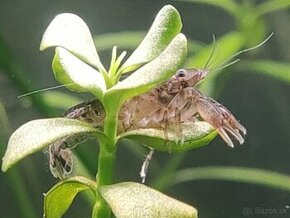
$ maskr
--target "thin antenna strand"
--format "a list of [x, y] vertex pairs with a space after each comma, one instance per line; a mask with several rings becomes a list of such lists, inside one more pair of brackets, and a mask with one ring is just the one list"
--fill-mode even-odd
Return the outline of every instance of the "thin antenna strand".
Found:
[[210, 71], [213, 71], [211, 72], [221, 70], [235, 64], [236, 63], [240, 61], [240, 59], [236, 59], [232, 61], [227, 64], [223, 65], [224, 66], [219, 66], [215, 68], [214, 68]]
[[[227, 62], [241, 54], [255, 49], [261, 47], [263, 45], [273, 36], [274, 32], [272, 32], [265, 40], [258, 44], [254, 46], [240, 51], [236, 53], [228, 58], [215, 69], [219, 68], [223, 69], [225, 67], [221, 66], [227, 63]], [[231, 65], [234, 63], [232, 62], [229, 64]], [[230, 65], [226, 65], [224, 66], [228, 66]]]
[[42, 89], [37, 90], [23, 94], [24, 95], [20, 95], [16, 98], [19, 99], [23, 97], [26, 97], [31, 95], [34, 94], [47, 91], [52, 90], [59, 88], [65, 87], [74, 84], [72, 83], [69, 84], [59, 85], [58, 86], [50, 87]]
[[211, 60], [214, 54], [216, 46], [216, 41], [214, 33], [213, 35], [213, 47], [210, 55], [204, 67], [204, 69], [205, 69], [210, 66], [211, 62], [212, 64]]

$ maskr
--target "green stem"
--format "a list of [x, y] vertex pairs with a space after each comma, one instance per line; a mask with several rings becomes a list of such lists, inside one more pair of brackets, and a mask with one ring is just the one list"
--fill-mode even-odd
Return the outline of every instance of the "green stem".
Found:
[[[97, 188], [101, 186], [106, 185], [112, 184], [115, 165], [115, 161], [116, 153], [115, 151], [108, 151], [104, 143], [102, 146], [100, 144], [100, 149], [98, 163], [97, 185]], [[96, 203], [94, 208], [93, 217], [96, 218], [103, 218], [110, 217], [111, 210], [110, 208], [104, 200], [99, 194], [100, 193], [96, 193], [97, 198], [96, 199]]]
[[[118, 124], [118, 108], [112, 109], [110, 106], [106, 111], [106, 117], [104, 125], [104, 137], [99, 137], [99, 143], [100, 149], [98, 159], [98, 172], [96, 177], [97, 183], [97, 190], [101, 186], [112, 184], [115, 166], [116, 152], [116, 148], [115, 144], [117, 132]], [[111, 214], [111, 209], [100, 195], [99, 193], [96, 193], [96, 202], [93, 211], [92, 218], [109, 218]]]

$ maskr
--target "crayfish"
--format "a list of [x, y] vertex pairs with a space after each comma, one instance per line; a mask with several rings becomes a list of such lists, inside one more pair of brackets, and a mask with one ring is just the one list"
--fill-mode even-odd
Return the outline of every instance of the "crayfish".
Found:
[[207, 97], [197, 90], [196, 85], [207, 75], [208, 71], [204, 70], [190, 69], [179, 69], [176, 73], [170, 80], [143, 95], [137, 96], [126, 102], [123, 106], [120, 112], [119, 119], [123, 126], [123, 130], [143, 128], [160, 127], [164, 128], [165, 136], [168, 126], [172, 125], [175, 129], [178, 136], [182, 137], [182, 130], [180, 124], [184, 122], [193, 122], [200, 119], [205, 121], [212, 125], [223, 139], [230, 147], [235, 147], [229, 135], [233, 137], [241, 144], [243, 143], [246, 130], [244, 126], [240, 124], [229, 110], [221, 104], [211, 98]]
[[[152, 90], [139, 96], [133, 98], [124, 103], [119, 113], [119, 133], [133, 129], [144, 128], [163, 128], [166, 138], [168, 126], [173, 126], [182, 143], [182, 129], [180, 124], [184, 122], [194, 122], [198, 120], [204, 120], [214, 127], [222, 138], [230, 147], [234, 146], [230, 136], [234, 137], [241, 145], [244, 141], [244, 137], [246, 133], [245, 127], [239, 123], [230, 111], [226, 107], [214, 100], [202, 94], [196, 87], [199, 82], [207, 75], [208, 71], [195, 69], [179, 69], [171, 79]], [[80, 135], [76, 136], [70, 136], [56, 142], [49, 147], [50, 163], [50, 170], [54, 176], [62, 179], [68, 176], [72, 170], [73, 161], [71, 151], [76, 145], [85, 141], [90, 137], [87, 135]], [[63, 115], [64, 117], [86, 121], [95, 127], [102, 127], [105, 116], [105, 111], [100, 101], [95, 99], [78, 104], [67, 110]]]

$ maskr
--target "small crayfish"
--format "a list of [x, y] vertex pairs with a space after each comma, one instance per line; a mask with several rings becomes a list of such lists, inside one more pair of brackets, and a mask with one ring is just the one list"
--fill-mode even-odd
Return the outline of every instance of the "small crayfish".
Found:
[[[119, 113], [119, 133], [133, 129], [144, 128], [163, 128], [166, 139], [167, 133], [167, 127], [173, 126], [177, 135], [182, 140], [182, 129], [180, 124], [184, 122], [194, 122], [198, 120], [206, 121], [214, 127], [222, 138], [230, 147], [234, 147], [231, 137], [235, 138], [240, 144], [244, 144], [244, 137], [246, 133], [245, 127], [239, 123], [231, 112], [221, 104], [214, 100], [202, 94], [196, 87], [199, 82], [207, 75], [208, 71], [204, 70], [190, 69], [179, 69], [171, 79], [152, 90], [139, 96], [133, 98], [124, 103]], [[71, 151], [76, 145], [85, 141], [91, 136], [87, 135], [77, 135], [67, 137], [54, 143], [49, 147], [50, 163], [50, 169], [53, 175], [61, 179], [65, 178], [72, 172], [73, 160]], [[63, 115], [64, 117], [86, 121], [93, 126], [102, 128], [105, 115], [105, 111], [100, 101], [94, 98], [93, 100], [81, 103], [67, 110]]]
[[196, 85], [207, 75], [208, 71], [204, 70], [190, 69], [179, 69], [176, 73], [170, 80], [162, 84], [156, 88], [144, 94], [135, 97], [125, 103], [121, 109], [119, 117], [125, 131], [138, 128], [163, 127], [166, 136], [166, 131], [169, 125], [173, 125], [175, 127], [177, 135], [182, 137], [182, 130], [180, 124], [184, 122], [193, 122], [200, 119], [206, 121], [214, 127], [222, 138], [230, 147], [235, 147], [229, 135], [236, 139], [241, 144], [243, 143], [246, 130], [244, 126], [240, 124], [229, 110], [221, 104], [211, 98], [207, 97], [197, 90]]

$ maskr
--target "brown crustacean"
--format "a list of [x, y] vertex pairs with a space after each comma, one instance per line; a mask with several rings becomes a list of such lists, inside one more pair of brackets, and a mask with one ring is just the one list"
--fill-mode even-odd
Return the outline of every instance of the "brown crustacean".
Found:
[[[84, 142], [90, 138], [90, 134], [76, 134], [78, 135], [68, 136], [59, 140], [49, 146], [48, 150], [49, 158], [49, 167], [52, 174], [55, 178], [64, 179], [68, 177], [72, 173], [73, 169], [73, 155], [71, 150], [79, 144]], [[105, 115], [103, 107], [100, 101], [96, 100], [92, 100], [90, 101], [83, 102], [72, 107], [63, 113], [63, 117], [85, 121], [89, 123], [94, 127], [99, 127], [103, 126], [103, 123]]]
[[66, 138], [61, 140], [60, 140], [50, 145], [48, 149], [49, 157], [49, 166], [51, 173], [55, 178], [64, 179], [68, 177], [72, 172], [73, 166], [73, 158], [72, 151], [64, 146], [64, 145], [68, 144], [66, 142]]
[[[177, 135], [182, 143], [182, 129], [180, 124], [184, 122], [194, 122], [197, 120], [204, 120], [214, 127], [222, 138], [230, 147], [234, 147], [231, 137], [237, 140], [240, 144], [244, 143], [244, 137], [246, 133], [245, 127], [239, 123], [232, 113], [224, 106], [218, 102], [202, 94], [196, 87], [199, 82], [207, 76], [208, 70], [188, 69], [179, 69], [171, 79], [148, 92], [132, 98], [124, 103], [119, 113], [119, 126], [118, 133], [134, 129], [143, 128], [163, 128], [166, 138], [168, 126], [173, 126]], [[50, 163], [50, 169], [53, 175], [61, 179], [66, 178], [71, 172], [73, 163], [71, 150], [78, 144], [87, 140], [90, 136], [84, 135], [78, 136], [70, 136], [56, 142], [49, 147]], [[95, 99], [81, 103], [67, 110], [63, 115], [64, 117], [82, 120], [92, 124], [95, 127], [102, 127], [105, 116], [105, 111], [100, 101]]]
[[133, 98], [124, 104], [120, 112], [119, 118], [122, 123], [123, 129], [125, 131], [138, 128], [161, 127], [164, 129], [166, 136], [166, 130], [169, 125], [172, 125], [175, 129], [178, 136], [182, 137], [182, 130], [179, 123], [186, 122], [193, 122], [199, 119], [206, 121], [214, 127], [222, 138], [230, 147], [235, 146], [230, 137], [231, 136], [236, 139], [240, 144], [244, 143], [244, 137], [246, 133], [245, 127], [239, 123], [231, 112], [221, 104], [211, 98], [207, 97], [197, 90], [196, 85], [207, 75], [208, 71], [195, 69], [179, 69], [176, 73], [170, 80], [162, 84], [156, 88], [142, 95]]

